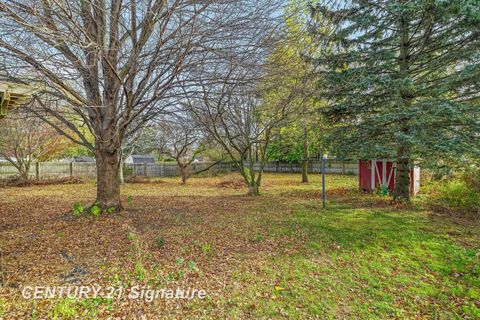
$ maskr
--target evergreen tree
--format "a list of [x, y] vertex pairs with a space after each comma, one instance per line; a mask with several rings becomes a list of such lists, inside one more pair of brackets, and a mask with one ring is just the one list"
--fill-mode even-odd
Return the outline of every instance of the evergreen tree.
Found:
[[455, 157], [470, 156], [478, 159], [480, 152], [479, 126], [480, 112], [478, 82], [480, 78], [480, 2], [475, 0], [355, 0], [338, 2], [325, 0], [312, 5], [316, 26], [314, 33], [324, 42], [324, 48], [332, 48], [328, 44], [334, 44], [334, 49], [315, 59], [316, 65], [321, 74], [318, 93], [321, 98], [328, 98], [331, 103], [327, 109], [328, 118], [336, 122], [332, 136], [337, 143], [337, 152], [361, 158], [394, 158], [397, 164], [394, 192], [394, 200], [410, 200], [410, 180], [409, 171], [414, 161], [430, 161]]

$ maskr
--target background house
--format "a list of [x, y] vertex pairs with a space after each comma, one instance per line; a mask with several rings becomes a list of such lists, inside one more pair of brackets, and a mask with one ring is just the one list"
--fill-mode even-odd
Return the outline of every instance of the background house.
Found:
[[91, 163], [95, 162], [95, 158], [86, 156], [75, 156], [72, 158], [72, 162], [79, 163]]
[[154, 164], [155, 162], [155, 157], [150, 155], [132, 155], [128, 157], [127, 157], [125, 161], [126, 164], [139, 164], [150, 163]]

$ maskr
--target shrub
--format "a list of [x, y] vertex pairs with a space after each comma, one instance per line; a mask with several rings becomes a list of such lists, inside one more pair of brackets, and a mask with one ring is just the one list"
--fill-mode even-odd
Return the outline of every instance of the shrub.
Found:
[[375, 193], [380, 196], [385, 197], [389, 195], [389, 189], [388, 185], [384, 184], [381, 185], [375, 189]]
[[448, 180], [444, 182], [440, 186], [438, 190], [438, 198], [439, 202], [447, 206], [450, 210], [455, 211], [460, 211], [464, 213], [480, 213], [480, 192], [470, 187], [468, 183], [461, 178], [455, 178], [457, 179]]
[[81, 203], [77, 202], [73, 205], [73, 212], [74, 216], [79, 217], [84, 211], [85, 210], [83, 205]]
[[463, 173], [462, 178], [470, 189], [478, 193], [480, 193], [480, 168], [477, 168], [473, 167], [468, 169]]
[[97, 204], [93, 204], [95, 205], [91, 206], [90, 211], [91, 212], [93, 216], [97, 217], [99, 216], [101, 211], [99, 206]]
[[125, 177], [129, 176], [133, 174], [133, 168], [132, 168], [128, 166], [123, 166], [123, 176]]
[[116, 210], [116, 208], [114, 207], [110, 207], [104, 210], [106, 212], [104, 213], [110, 214], [114, 213]]

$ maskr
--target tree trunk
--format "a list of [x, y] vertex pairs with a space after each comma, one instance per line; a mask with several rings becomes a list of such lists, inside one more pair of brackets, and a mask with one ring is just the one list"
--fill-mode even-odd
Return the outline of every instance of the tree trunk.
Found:
[[25, 164], [21, 163], [19, 167], [18, 166], [19, 176], [19, 181], [22, 183], [27, 183], [29, 180], [29, 166]]
[[186, 166], [180, 166], [181, 176], [182, 181], [181, 183], [182, 185], [186, 185], [187, 184], [187, 180], [189, 175], [188, 169], [188, 165]]
[[242, 162], [238, 164], [238, 167], [242, 176], [244, 179], [244, 181], [248, 188], [248, 194], [252, 196], [256, 196], [259, 195], [259, 190], [261, 177], [261, 173], [258, 177], [258, 181], [256, 175], [254, 168], [254, 162], [252, 158], [252, 154], [251, 151], [248, 157], [248, 168], [245, 168], [243, 161]]
[[120, 161], [119, 166], [120, 166], [118, 171], [119, 177], [119, 182], [121, 185], [125, 184], [124, 169], [124, 156], [123, 151], [124, 150], [120, 149], [119, 156], [118, 154]]
[[302, 165], [302, 183], [309, 183], [308, 170], [308, 160], [303, 160]]
[[182, 184], [181, 182], [182, 185], [186, 185], [187, 181], [188, 178], [186, 174], [182, 172], [182, 178], [181, 176], [182, 180]]
[[123, 168], [124, 170], [124, 165], [123, 161], [120, 161], [119, 178], [119, 182], [120, 184], [124, 184], [125, 182], [124, 172]]
[[255, 180], [254, 182], [250, 182], [248, 186], [248, 190], [249, 190], [248, 194], [252, 196], [258, 196], [259, 194], [259, 187]]
[[308, 163], [309, 153], [308, 146], [309, 148], [308, 139], [308, 131], [306, 126], [304, 126], [303, 143], [303, 152], [302, 171], [302, 183], [307, 183], [309, 182], [308, 171]]
[[189, 168], [189, 164], [186, 164], [181, 161], [182, 160], [177, 159], [177, 164], [179, 168], [181, 177], [181, 183], [182, 185], [186, 185], [190, 174]]
[[405, 152], [404, 148], [400, 147], [398, 151], [399, 155], [398, 156], [396, 168], [395, 182], [393, 196], [395, 201], [403, 201], [410, 202], [410, 170], [409, 159], [402, 156]]
[[26, 171], [24, 171], [20, 173], [19, 178], [20, 182], [23, 183], [27, 183], [29, 180], [29, 173]]
[[[410, 147], [410, 143], [405, 137], [409, 135], [410, 128], [409, 117], [403, 116], [399, 121], [399, 128], [402, 134], [397, 142], [398, 143], [397, 152], [397, 164], [393, 196], [395, 201], [410, 201]], [[399, 105], [399, 110], [405, 113], [408, 112], [411, 107], [413, 98], [413, 93], [412, 88], [408, 85], [410, 78], [410, 46], [409, 23], [408, 17], [402, 16], [399, 21], [400, 39], [399, 70], [399, 78], [403, 84], [400, 87], [400, 93], [403, 103]]]
[[122, 207], [120, 197], [120, 186], [119, 171], [120, 167], [119, 148], [106, 147], [102, 149], [102, 146], [96, 146], [95, 154], [96, 156], [97, 180], [97, 202], [102, 210], [106, 209], [115, 208], [115, 212], [121, 211]]

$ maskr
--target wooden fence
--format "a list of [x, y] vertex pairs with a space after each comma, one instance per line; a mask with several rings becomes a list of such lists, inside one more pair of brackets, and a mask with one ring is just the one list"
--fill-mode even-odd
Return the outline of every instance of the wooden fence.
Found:
[[[49, 162], [37, 162], [32, 165], [29, 174], [32, 179], [46, 180], [59, 178], [74, 177], [85, 179], [95, 179], [96, 175], [96, 168], [95, 163], [81, 163]], [[132, 176], [161, 177], [171, 177], [180, 175], [176, 163], [156, 163], [154, 164], [125, 164], [124, 169], [125, 177]], [[326, 160], [326, 173], [349, 174], [358, 175], [358, 162], [346, 162], [334, 160]], [[193, 163], [190, 171], [195, 172], [203, 171], [211, 166], [209, 170], [212, 173], [230, 172], [235, 171], [235, 166], [229, 162], [221, 162], [212, 166], [212, 163]], [[294, 163], [270, 162], [265, 165], [264, 172], [291, 173], [301, 173], [301, 163]], [[18, 175], [18, 171], [12, 164], [5, 162], [0, 162], [0, 179], [7, 179]], [[321, 161], [310, 161], [308, 169], [309, 173], [321, 173]], [[257, 171], [260, 167], [260, 163], [256, 162], [254, 166]]]

